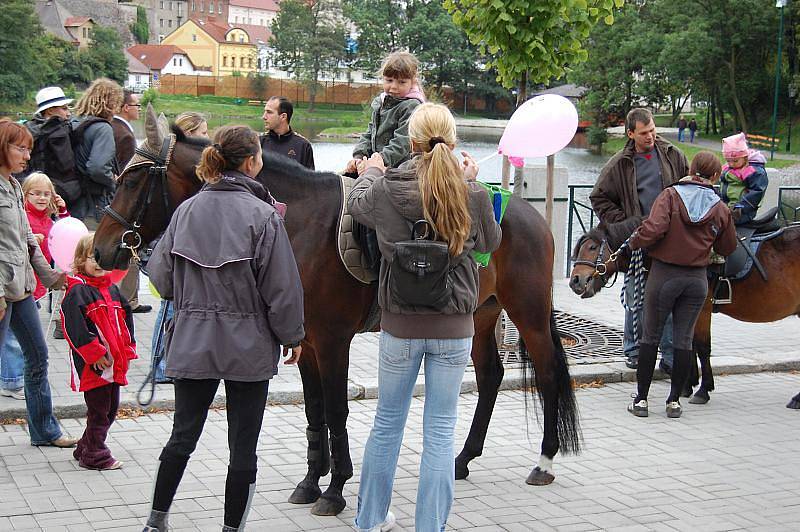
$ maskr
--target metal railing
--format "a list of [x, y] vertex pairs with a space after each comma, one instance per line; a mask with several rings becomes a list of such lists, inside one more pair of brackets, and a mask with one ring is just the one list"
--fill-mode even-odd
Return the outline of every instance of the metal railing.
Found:
[[[571, 256], [572, 250], [576, 241], [573, 234], [576, 220], [581, 228], [582, 234], [587, 232], [595, 226], [596, 216], [590, 204], [579, 201], [575, 199], [575, 193], [576, 189], [591, 189], [595, 186], [591, 184], [569, 184], [568, 214], [567, 233], [567, 256], [565, 261], [566, 267], [565, 277], [569, 277], [572, 265], [571, 262]], [[581, 208], [586, 215], [588, 213], [588, 227], [580, 210]]]
[[798, 194], [797, 201], [790, 203], [784, 200], [784, 192], [800, 192], [800, 186], [780, 186], [778, 190], [778, 203], [780, 216], [788, 223], [796, 223], [800, 218], [800, 194]]

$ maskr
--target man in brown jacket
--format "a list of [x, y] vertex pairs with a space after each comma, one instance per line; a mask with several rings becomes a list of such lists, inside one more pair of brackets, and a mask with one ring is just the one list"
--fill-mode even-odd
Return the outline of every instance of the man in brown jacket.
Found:
[[[656, 129], [651, 112], [641, 108], [634, 108], [628, 114], [626, 120], [626, 132], [629, 139], [625, 146], [605, 164], [590, 195], [591, 204], [601, 223], [606, 229], [609, 236], [609, 245], [616, 249], [628, 238], [648, 214], [657, 196], [665, 188], [688, 174], [688, 164], [685, 155], [674, 146], [656, 134]], [[638, 343], [634, 343], [633, 313], [626, 310], [623, 345], [623, 351], [627, 359], [626, 366], [635, 369], [638, 359]], [[666, 324], [662, 345], [662, 369], [670, 371], [672, 363], [671, 332], [671, 320]], [[642, 319], [640, 308], [638, 323], [641, 329]], [[627, 283], [632, 290], [633, 283]], [[632, 295], [627, 295], [629, 302]]]

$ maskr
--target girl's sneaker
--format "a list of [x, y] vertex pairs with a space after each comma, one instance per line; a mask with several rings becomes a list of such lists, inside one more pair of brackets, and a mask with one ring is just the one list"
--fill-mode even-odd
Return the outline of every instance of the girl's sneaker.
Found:
[[632, 414], [637, 417], [648, 417], [649, 413], [647, 400], [643, 399], [637, 400], [637, 394], [631, 394], [633, 399], [632, 403], [628, 405], [627, 410]]
[[25, 400], [24, 388], [20, 388], [15, 390], [5, 389], [0, 389], [0, 396], [10, 397], [10, 398], [18, 400]]
[[370, 532], [386, 532], [392, 530], [396, 525], [396, 518], [392, 511], [389, 510], [383, 523], [372, 528]]
[[680, 418], [682, 414], [682, 407], [678, 401], [674, 401], [666, 403], [666, 409], [667, 417], [672, 418]]

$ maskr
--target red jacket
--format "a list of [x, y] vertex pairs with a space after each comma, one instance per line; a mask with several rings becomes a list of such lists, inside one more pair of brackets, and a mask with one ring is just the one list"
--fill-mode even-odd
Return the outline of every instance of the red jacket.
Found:
[[[33, 234], [41, 234], [45, 236], [40, 246], [41, 250], [48, 263], [52, 263], [52, 257], [47, 244], [50, 232], [54, 223], [52, 216], [47, 213], [47, 210], [40, 211], [33, 206], [30, 202], [26, 201], [25, 206], [27, 217]], [[47, 289], [37, 277], [37, 286], [34, 292], [34, 298], [39, 299], [47, 293]], [[69, 212], [64, 208], [57, 213], [57, 218], [60, 219], [69, 216]]]
[[[112, 284], [108, 275], [101, 277], [77, 276], [68, 278], [68, 288], [61, 306], [61, 319], [65, 337], [71, 347], [71, 388], [76, 391], [86, 391], [115, 382], [121, 385], [127, 385], [127, 372], [130, 360], [137, 358], [135, 345], [133, 319], [130, 306], [120, 292], [117, 286]], [[107, 353], [113, 360], [113, 366], [102, 372], [97, 371], [91, 366]]]

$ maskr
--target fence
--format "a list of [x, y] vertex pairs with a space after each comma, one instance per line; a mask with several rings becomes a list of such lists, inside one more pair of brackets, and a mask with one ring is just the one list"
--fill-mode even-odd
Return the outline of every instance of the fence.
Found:
[[[157, 83], [158, 90], [164, 94], [199, 96], [211, 95], [263, 101], [274, 95], [283, 95], [297, 103], [306, 103], [310, 101], [310, 93], [306, 85], [294, 80], [275, 78], [253, 78], [241, 76], [220, 76], [178, 75], [166, 74]], [[346, 82], [319, 81], [315, 101], [324, 104], [361, 105], [371, 101], [382, 89], [382, 85], [377, 82], [370, 84], [358, 84]], [[444, 99], [455, 111], [476, 112], [493, 111], [501, 113], [510, 113], [513, 109], [509, 101], [501, 100], [493, 103], [477, 97], [445, 87], [442, 95]]]

